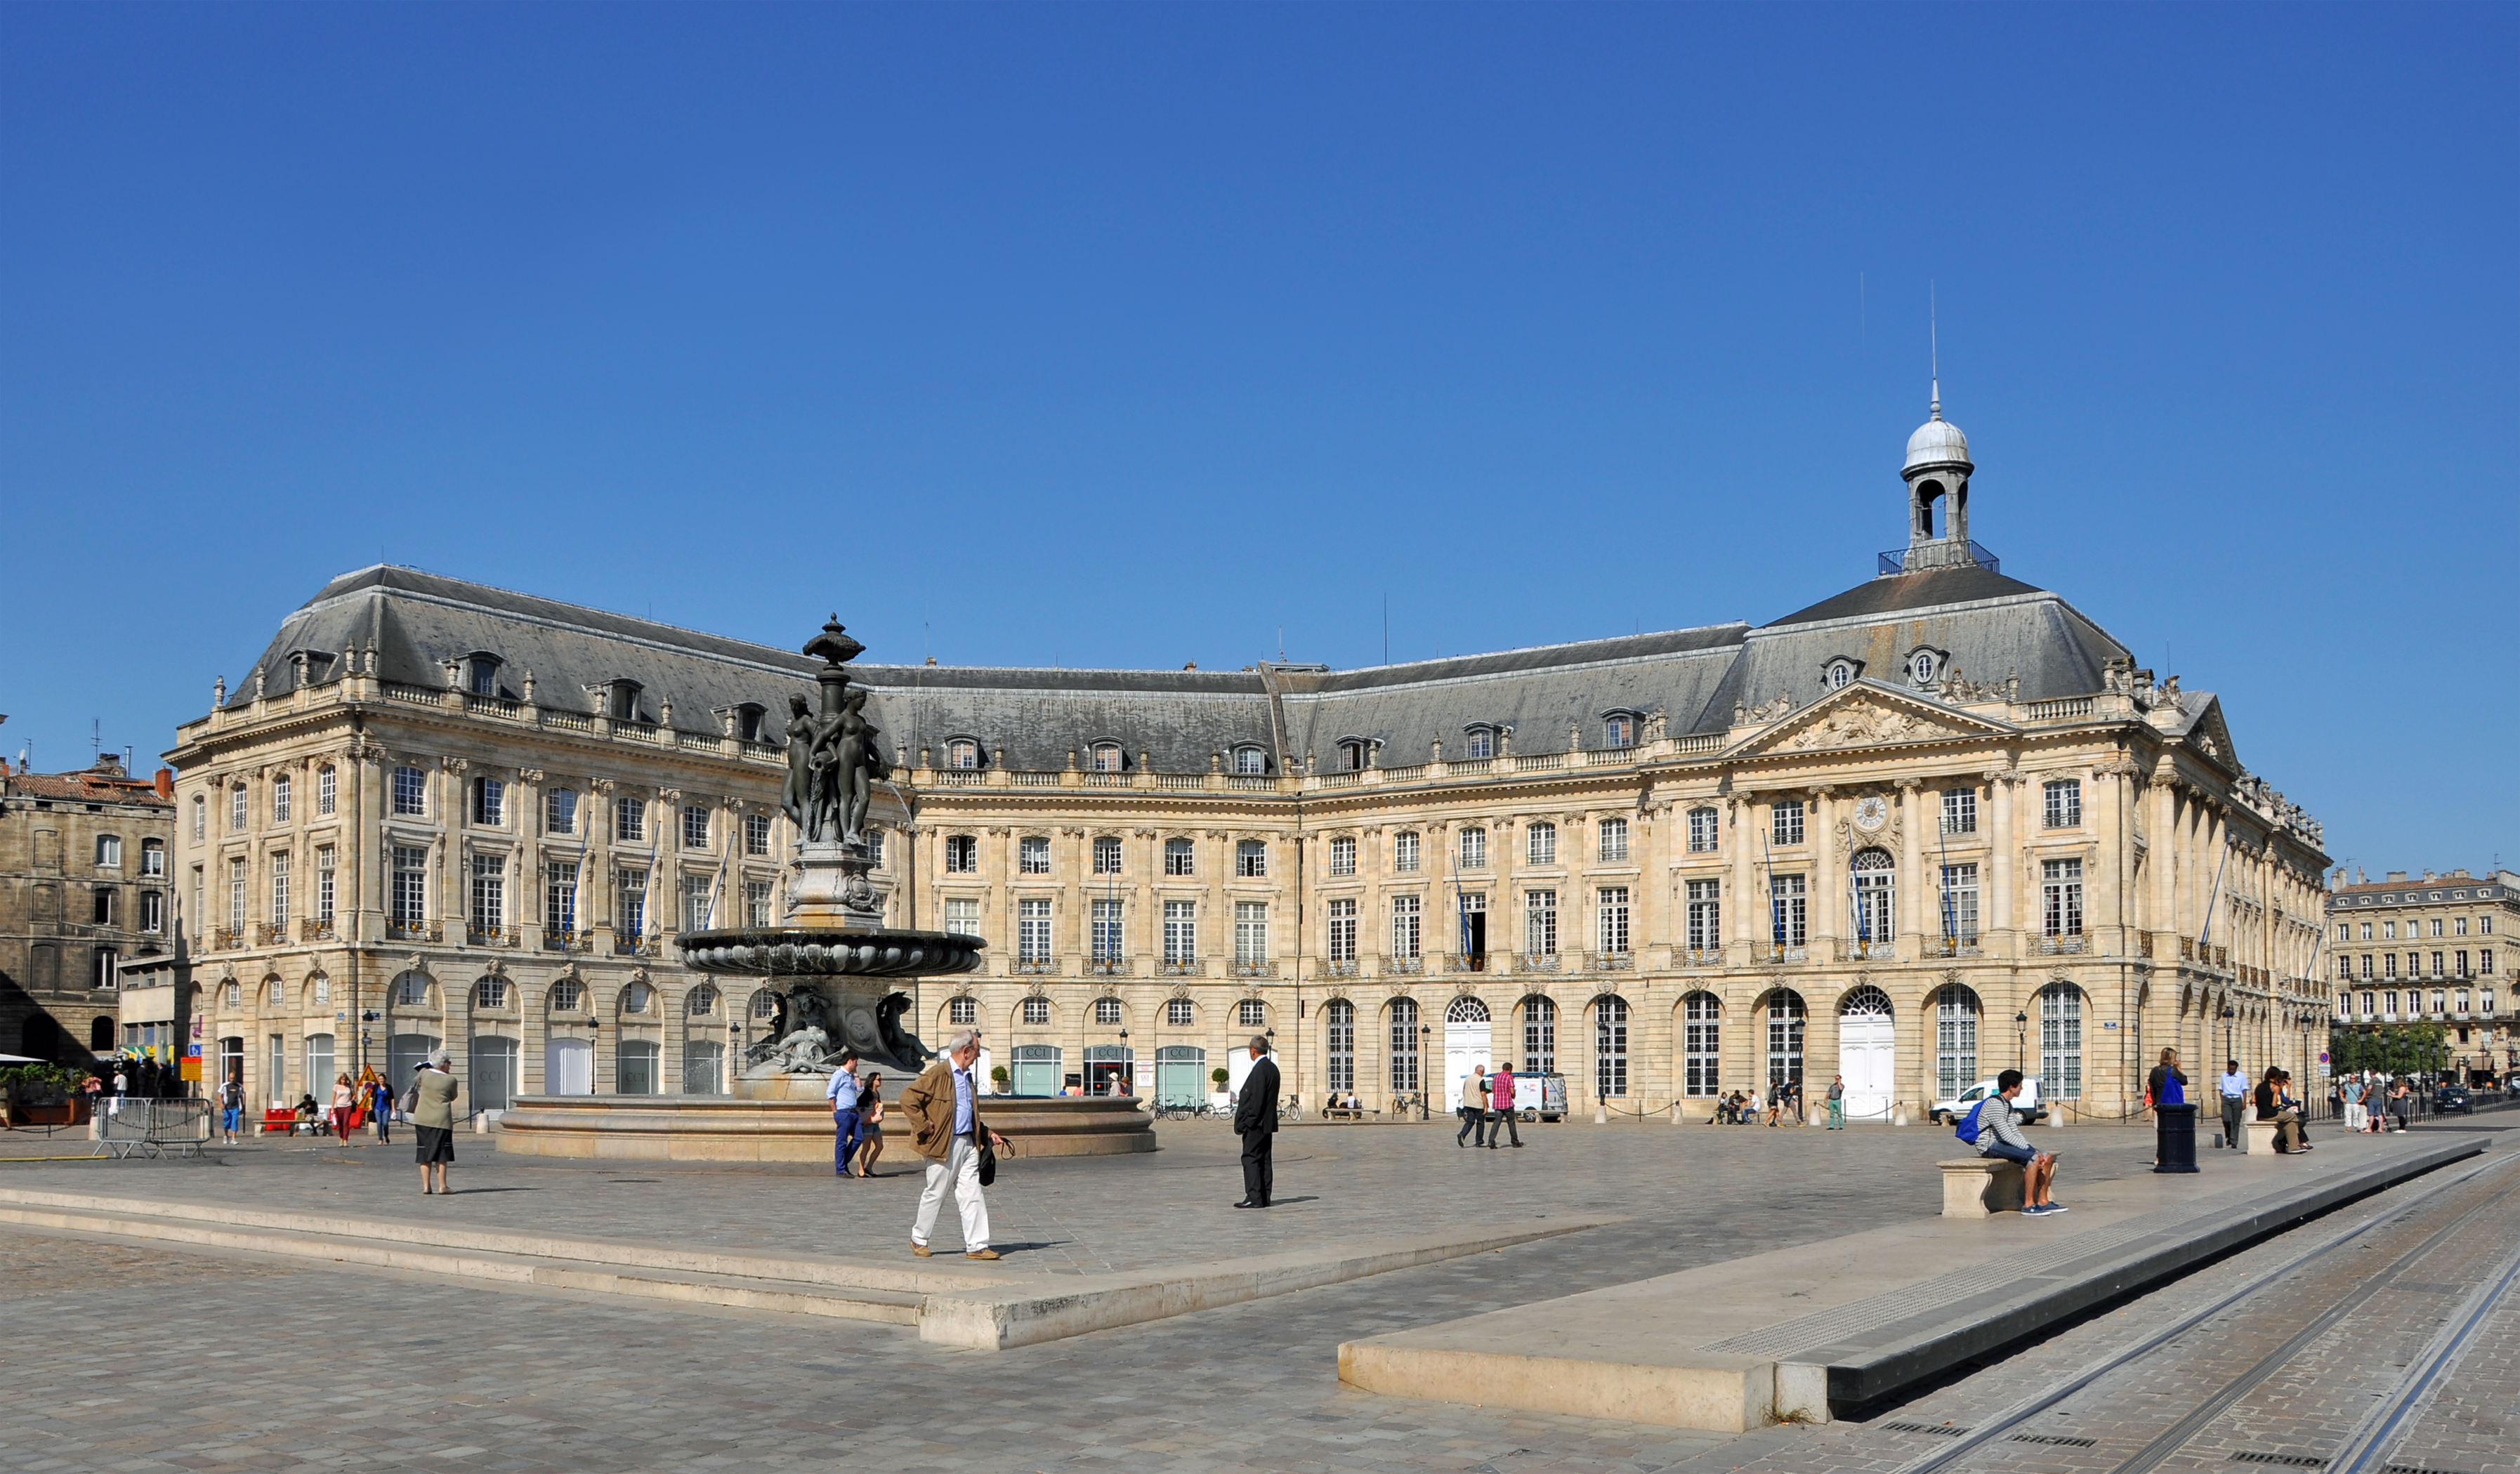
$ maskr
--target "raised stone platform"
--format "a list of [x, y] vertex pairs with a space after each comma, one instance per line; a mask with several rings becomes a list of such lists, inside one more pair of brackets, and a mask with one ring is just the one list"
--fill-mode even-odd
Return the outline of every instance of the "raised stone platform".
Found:
[[2076, 1187], [2070, 1156], [2056, 1196], [2075, 1210], [2063, 1217], [1931, 1218], [1408, 1331], [1344, 1343], [1338, 1353], [1341, 1382], [1369, 1392], [1738, 1433], [1782, 1416], [1827, 1421], [1832, 1405], [1861, 1404], [1915, 1384], [2090, 1307], [2162, 1282], [2233, 1248], [2295, 1226], [2349, 1201], [2485, 1151], [2486, 1137], [2330, 1139], [2310, 1155], [2218, 1159], [2205, 1177], [2142, 1175]]
[[[495, 1134], [499, 1151], [510, 1154], [631, 1160], [831, 1163], [834, 1132], [819, 1080], [799, 1076], [812, 1088], [804, 1098], [682, 1095], [521, 1096], [499, 1120]], [[990, 1096], [981, 1099], [982, 1122], [1009, 1139], [1015, 1157], [1117, 1155], [1156, 1150], [1150, 1116], [1131, 1098]], [[915, 1158], [906, 1124], [896, 1116], [886, 1131], [886, 1162], [897, 1164]]]

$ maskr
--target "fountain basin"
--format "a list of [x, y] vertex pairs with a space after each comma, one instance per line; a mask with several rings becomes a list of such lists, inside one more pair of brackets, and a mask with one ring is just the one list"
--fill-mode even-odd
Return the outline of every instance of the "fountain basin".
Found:
[[[718, 1095], [520, 1096], [496, 1124], [497, 1149], [504, 1154], [650, 1161], [816, 1163], [828, 1171], [833, 1148], [833, 1125], [817, 1084], [813, 1099], [762, 1099]], [[981, 1098], [980, 1119], [1012, 1141], [1013, 1159], [1128, 1154], [1156, 1150], [1150, 1116], [1132, 1098], [986, 1095]], [[885, 1157], [878, 1172], [915, 1172], [922, 1162], [911, 1140], [906, 1119], [896, 1116], [886, 1132]]]
[[762, 978], [906, 978], [963, 973], [978, 967], [986, 942], [981, 938], [955, 933], [885, 928], [767, 927], [718, 929], [681, 934], [676, 941], [687, 965], [705, 973]]

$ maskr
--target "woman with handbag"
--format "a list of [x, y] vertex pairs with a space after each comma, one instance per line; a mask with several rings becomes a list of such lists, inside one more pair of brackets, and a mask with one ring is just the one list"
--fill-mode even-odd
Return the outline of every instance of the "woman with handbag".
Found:
[[413, 1122], [418, 1139], [417, 1160], [421, 1166], [425, 1194], [448, 1194], [447, 1166], [453, 1160], [452, 1132], [454, 1122], [452, 1106], [460, 1088], [451, 1075], [449, 1055], [441, 1048], [428, 1055], [406, 1094], [403, 1106]]
[[870, 1073], [861, 1094], [860, 1104], [859, 1146], [855, 1171], [862, 1180], [872, 1176], [872, 1167], [883, 1152], [883, 1122], [885, 1110], [880, 1092], [883, 1077], [878, 1073]]
[[356, 1094], [347, 1073], [338, 1075], [331, 1095], [329, 1116], [333, 1135], [346, 1144], [352, 1145], [359, 1144], [351, 1139], [354, 1114], [356, 1110]]

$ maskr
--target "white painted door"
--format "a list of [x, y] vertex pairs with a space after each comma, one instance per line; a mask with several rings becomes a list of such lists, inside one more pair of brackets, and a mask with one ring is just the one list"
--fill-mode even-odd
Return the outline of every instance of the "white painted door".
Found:
[[1448, 1020], [1445, 1026], [1445, 1077], [1448, 1092], [1436, 1104], [1437, 1113], [1461, 1107], [1463, 1081], [1478, 1069], [1492, 1066], [1491, 1023], [1485, 1019], [1464, 1022]]
[[[1229, 1074], [1228, 1091], [1232, 1096], [1238, 1100], [1245, 1079], [1257, 1062], [1251, 1057], [1248, 1047], [1235, 1049], [1228, 1054], [1227, 1065]], [[1281, 1070], [1280, 1098], [1282, 1105], [1289, 1090]], [[1274, 1059], [1274, 1054], [1267, 1056]]]
[[[1894, 1020], [1876, 1015], [1852, 1015], [1839, 1018], [1839, 1072], [1844, 1075], [1846, 1092], [1845, 1106], [1849, 1121], [1887, 1121], [1895, 1084]], [[1806, 1084], [1806, 1098], [1824, 1098], [1825, 1087]]]
[[576, 1039], [553, 1039], [547, 1045], [546, 1093], [555, 1095], [590, 1095], [594, 1094], [594, 1047], [590, 1041]]

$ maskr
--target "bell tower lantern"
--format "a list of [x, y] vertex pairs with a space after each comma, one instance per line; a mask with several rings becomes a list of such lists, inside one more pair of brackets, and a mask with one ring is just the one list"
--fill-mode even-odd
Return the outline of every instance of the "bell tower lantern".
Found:
[[1904, 559], [1903, 571], [1913, 572], [1926, 569], [1975, 564], [1968, 530], [1968, 477], [1973, 469], [1965, 437], [1958, 427], [1942, 419], [1938, 380], [1934, 382], [1928, 421], [1910, 436], [1902, 474], [1907, 484], [1911, 541]]

